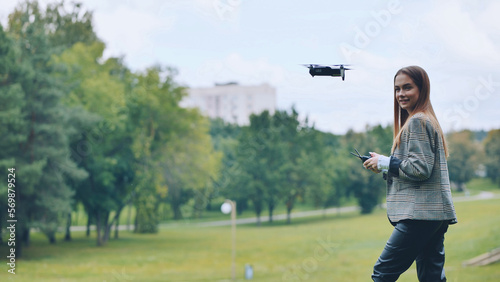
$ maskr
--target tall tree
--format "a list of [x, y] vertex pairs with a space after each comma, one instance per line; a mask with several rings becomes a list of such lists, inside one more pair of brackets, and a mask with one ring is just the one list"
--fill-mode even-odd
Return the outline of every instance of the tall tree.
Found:
[[[63, 98], [65, 104], [74, 108], [82, 108], [86, 115], [82, 115], [79, 120], [78, 130], [72, 140], [71, 146], [74, 160], [90, 174], [88, 179], [76, 185], [76, 200], [83, 203], [89, 219], [96, 223], [97, 237], [97, 245], [104, 245], [109, 238], [111, 226], [117, 221], [121, 211], [130, 199], [132, 191], [130, 184], [134, 177], [132, 166], [133, 155], [130, 148], [132, 138], [127, 131], [126, 119], [127, 115], [125, 99], [125, 78], [128, 71], [119, 60], [112, 58], [101, 63], [105, 45], [97, 41], [91, 44], [77, 43], [67, 49], [59, 56], [53, 58], [54, 63], [67, 65], [66, 81], [67, 87], [72, 90]], [[115, 212], [115, 218], [109, 219], [111, 212]]]
[[458, 191], [465, 191], [466, 189], [465, 183], [473, 178], [478, 167], [479, 156], [478, 155], [480, 152], [479, 148], [480, 144], [475, 143], [475, 137], [473, 132], [466, 130], [459, 132], [455, 132], [448, 134], [447, 139], [449, 147], [450, 153], [448, 160], [448, 165], [450, 181], [455, 184]]
[[[287, 212], [287, 223], [291, 223], [291, 212], [298, 198], [303, 198], [307, 187], [305, 182], [304, 172], [308, 172], [312, 167], [302, 165], [299, 161], [304, 150], [308, 153], [310, 152], [305, 148], [305, 144], [310, 142], [309, 136], [308, 132], [314, 132], [314, 127], [309, 127], [307, 119], [303, 122], [300, 121], [298, 112], [292, 107], [291, 112], [281, 111], [274, 112], [273, 121], [274, 132], [278, 133], [278, 144], [283, 143], [281, 170], [283, 173], [283, 177], [278, 185], [281, 187]], [[310, 146], [308, 149], [312, 149]]]
[[300, 165], [300, 159], [304, 140], [301, 133], [307, 124], [299, 121], [297, 112], [292, 108], [290, 112], [277, 110], [273, 116], [267, 111], [250, 117], [250, 125], [244, 129], [239, 139], [237, 149], [237, 164], [232, 171], [233, 175], [232, 179], [236, 197], [242, 199], [246, 198], [251, 200], [258, 219], [258, 225], [260, 221], [260, 215], [265, 204], [269, 213], [269, 222], [273, 221], [273, 211], [280, 202], [284, 200], [289, 216], [298, 196], [303, 196], [305, 188]]
[[[270, 186], [271, 181], [268, 172], [268, 166], [266, 156], [268, 152], [271, 121], [271, 116], [267, 110], [258, 115], [252, 114], [250, 117], [250, 125], [242, 128], [242, 132], [239, 136], [236, 151], [236, 164], [232, 166], [230, 171], [231, 179], [231, 189], [225, 192], [236, 200], [249, 199], [251, 202], [257, 217], [257, 225], [260, 225], [260, 218], [266, 199], [268, 203], [273, 203], [272, 192], [274, 188]], [[272, 191], [267, 190], [272, 189]]]
[[383, 181], [382, 174], [374, 174], [364, 169], [360, 160], [350, 156], [348, 152], [358, 149], [360, 153], [368, 155], [370, 151], [388, 155], [391, 144], [382, 143], [376, 140], [390, 140], [389, 134], [391, 134], [389, 129], [377, 126], [375, 127], [367, 127], [366, 132], [358, 133], [351, 130], [346, 133], [343, 138], [343, 152], [347, 158], [343, 164], [346, 168], [345, 173], [344, 180], [347, 185], [346, 195], [354, 195], [356, 198], [361, 209], [361, 213], [366, 214], [371, 213], [376, 206], [380, 203], [386, 183]]
[[236, 188], [232, 186], [232, 176], [243, 171], [238, 166], [236, 159], [237, 158], [238, 138], [242, 131], [240, 126], [226, 122], [220, 118], [210, 120], [210, 134], [215, 150], [222, 153], [221, 167], [217, 179], [213, 181], [214, 188], [211, 195], [207, 199], [207, 209], [211, 209], [211, 200], [216, 197], [223, 196], [230, 198], [237, 203], [236, 207], [239, 215], [248, 208], [248, 198], [238, 192], [242, 192], [239, 184]]
[[337, 155], [338, 145], [338, 137], [315, 130], [310, 130], [306, 137], [307, 141], [300, 160], [302, 169], [303, 177], [306, 186], [305, 193], [306, 199], [310, 200], [315, 207], [324, 209], [334, 205], [340, 205], [345, 193], [344, 188], [346, 184], [342, 182], [343, 170], [343, 159]]
[[152, 67], [141, 73], [136, 74], [136, 83], [127, 101], [129, 112], [129, 122], [133, 127], [133, 149], [137, 165], [136, 187], [137, 191], [136, 206], [137, 210], [136, 227], [137, 232], [156, 232], [158, 223], [158, 210], [160, 201], [168, 201], [171, 205], [175, 219], [182, 219], [181, 206], [200, 192], [199, 196], [209, 192], [205, 191], [199, 192], [206, 188], [210, 190], [211, 177], [215, 179], [221, 157], [214, 151], [208, 131], [208, 123], [197, 110], [181, 108], [179, 102], [185, 94], [185, 89], [174, 82], [175, 71], [171, 69], [164, 70], [160, 67]]
[[183, 215], [181, 214], [180, 205], [185, 204], [188, 198], [184, 195], [192, 195], [194, 201], [193, 212], [193, 217], [200, 217], [202, 212], [206, 207], [214, 189], [213, 181], [217, 179], [221, 163], [222, 153], [214, 150], [208, 130], [209, 129], [208, 120], [195, 112], [190, 115], [185, 115], [186, 119], [191, 121], [192, 125], [189, 130], [176, 136], [176, 139], [171, 140], [162, 153], [163, 158], [160, 163], [168, 189], [168, 195], [167, 199], [171, 206], [174, 213], [174, 219], [180, 219]]
[[[23, 71], [17, 63], [20, 55], [17, 49], [15, 49], [14, 41], [10, 38], [0, 24], [0, 121], [0, 135], [4, 137], [0, 144], [0, 171], [5, 172], [12, 168], [16, 168], [16, 158], [19, 165], [19, 159], [22, 155], [19, 149], [19, 144], [26, 141], [28, 134], [27, 127], [28, 121], [25, 110], [25, 94], [20, 84], [20, 79]], [[7, 211], [8, 210], [7, 203], [8, 190], [3, 188], [0, 192], [0, 229], [8, 216]], [[19, 194], [23, 191], [18, 191], [15, 186], [19, 184], [13, 183], [13, 188], [18, 194], [15, 200], [19, 201]], [[7, 183], [6, 173], [3, 173], [0, 178], [3, 183]]]
[[51, 63], [51, 58], [57, 51], [56, 46], [50, 42], [50, 38], [47, 32], [44, 13], [40, 10], [37, 2], [27, 2], [19, 5], [9, 17], [9, 32], [16, 41], [17, 47], [20, 51], [19, 65], [23, 67], [23, 76], [19, 77], [19, 84], [25, 94], [26, 103], [23, 110], [26, 115], [28, 133], [26, 140], [20, 144], [22, 154], [15, 160], [20, 172], [26, 176], [19, 180], [20, 202], [30, 202], [30, 205], [21, 205], [19, 213], [25, 223], [20, 229], [23, 235], [19, 236], [26, 244], [29, 240], [29, 227], [38, 227], [49, 239], [51, 243], [55, 242], [55, 234], [61, 219], [71, 210], [71, 201], [73, 194], [69, 182], [81, 180], [88, 175], [85, 171], [77, 168], [69, 155], [69, 137], [74, 129], [69, 121], [74, 117], [69, 108], [61, 104], [61, 98], [66, 90], [57, 75], [59, 66]]
[[488, 134], [484, 141], [484, 151], [486, 155], [485, 157], [486, 163], [485, 162], [486, 167], [487, 175], [492, 181], [500, 185], [500, 128], [495, 130], [491, 130]]

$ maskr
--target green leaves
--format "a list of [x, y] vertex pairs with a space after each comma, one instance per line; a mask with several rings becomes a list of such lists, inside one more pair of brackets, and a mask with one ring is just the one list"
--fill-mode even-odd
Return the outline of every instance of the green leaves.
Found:
[[478, 167], [480, 159], [479, 154], [480, 150], [478, 144], [475, 143], [473, 132], [465, 130], [460, 132], [455, 132], [448, 134], [447, 141], [449, 146], [450, 154], [448, 160], [448, 166], [450, 181], [455, 184], [458, 191], [463, 191], [466, 189], [464, 184], [473, 178]]
[[496, 184], [500, 185], [500, 129], [495, 130], [491, 130], [484, 141], [485, 161], [487, 176], [493, 180]]

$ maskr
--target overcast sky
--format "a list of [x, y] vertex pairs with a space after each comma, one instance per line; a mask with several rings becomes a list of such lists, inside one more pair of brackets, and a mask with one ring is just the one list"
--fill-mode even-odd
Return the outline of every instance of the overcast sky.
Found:
[[[362, 130], [368, 125], [393, 123], [393, 77], [398, 68], [410, 65], [420, 65], [428, 72], [431, 82], [431, 100], [441, 125], [446, 131], [466, 128], [487, 130], [500, 127], [500, 1], [475, 1], [471, 0], [451, 1], [364, 1], [218, 0], [133, 0], [117, 1], [85, 0], [80, 2], [94, 13], [94, 25], [98, 35], [107, 45], [105, 56], [124, 56], [128, 66], [134, 70], [143, 70], [154, 63], [174, 67], [178, 70], [177, 82], [189, 87], [205, 87], [224, 82], [235, 81], [243, 85], [270, 84], [277, 89], [277, 104], [280, 109], [290, 109], [293, 104], [303, 117], [307, 116], [321, 130], [342, 134], [349, 129]], [[306, 68], [300, 64], [351, 64], [352, 70], [347, 72], [345, 81], [330, 77], [310, 77]], [[5, 27], [8, 15], [16, 5], [16, 1], [0, 0], [0, 20]]]

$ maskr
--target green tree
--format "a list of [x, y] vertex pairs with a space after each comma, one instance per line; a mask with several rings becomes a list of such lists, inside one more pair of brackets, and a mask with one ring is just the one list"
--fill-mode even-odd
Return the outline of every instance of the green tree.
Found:
[[488, 134], [484, 141], [484, 145], [485, 159], [486, 160], [485, 164], [488, 177], [494, 182], [500, 185], [500, 128], [495, 130], [491, 130]]
[[304, 174], [301, 170], [300, 163], [303, 141], [302, 131], [307, 127], [307, 121], [304, 123], [298, 120], [298, 113], [292, 108], [290, 112], [284, 111], [276, 111], [272, 116], [267, 110], [257, 115], [250, 115], [250, 125], [244, 128], [238, 140], [236, 156], [236, 163], [231, 171], [232, 175], [232, 184], [233, 190], [231, 194], [237, 199], [250, 199], [260, 224], [260, 215], [264, 206], [267, 206], [269, 214], [269, 221], [272, 222], [274, 209], [281, 201], [285, 202], [289, 216], [294, 206], [296, 199], [304, 195], [304, 181], [300, 178]]
[[240, 126], [226, 122], [220, 118], [210, 119], [210, 134], [215, 150], [222, 153], [221, 166], [217, 179], [213, 181], [213, 186], [214, 188], [211, 194], [207, 199], [207, 208], [208, 210], [212, 209], [211, 204], [211, 200], [217, 197], [225, 197], [236, 201], [237, 205], [236, 206], [238, 214], [240, 214], [248, 208], [248, 199], [244, 196], [239, 196], [239, 192], [243, 192], [237, 187], [232, 187], [232, 177], [242, 171], [238, 166], [237, 159], [238, 138], [242, 130]]
[[[276, 144], [283, 144], [277, 148], [284, 148], [280, 151], [282, 158], [279, 171], [283, 172], [279, 185], [283, 194], [287, 212], [287, 223], [291, 224], [291, 212], [298, 198], [304, 198], [305, 191], [307, 187], [306, 182], [306, 174], [313, 168], [300, 162], [300, 159], [303, 155], [305, 149], [307, 154], [311, 153], [312, 147], [305, 148], [307, 143], [311, 145], [308, 132], [315, 132], [314, 128], [309, 126], [307, 119], [303, 122], [299, 120], [297, 112], [293, 107], [290, 112], [282, 111], [274, 112], [273, 121], [274, 131], [278, 136]], [[319, 148], [325, 148], [321, 144]]]
[[[66, 65], [65, 81], [67, 86], [71, 91], [62, 99], [65, 104], [75, 109], [82, 108], [83, 112], [79, 119], [78, 130], [72, 140], [71, 146], [74, 158], [80, 167], [89, 172], [90, 176], [86, 181], [76, 184], [76, 195], [75, 199], [83, 204], [88, 215], [87, 234], [89, 234], [90, 223], [95, 221], [97, 234], [97, 246], [103, 245], [109, 240], [111, 227], [118, 219], [122, 210], [131, 198], [132, 190], [129, 184], [133, 180], [134, 176], [132, 165], [133, 157], [131, 149], [132, 138], [127, 131], [127, 112], [125, 100], [125, 88], [128, 69], [117, 59], [111, 58], [101, 63], [105, 45], [98, 41], [87, 44], [79, 42], [64, 51], [61, 55], [53, 57], [53, 63]], [[111, 212], [115, 214], [114, 218], [110, 219]], [[69, 233], [65, 238], [69, 239]]]
[[26, 103], [23, 109], [26, 117], [27, 135], [25, 141], [20, 144], [21, 153], [16, 159], [16, 165], [18, 173], [24, 176], [19, 182], [19, 194], [21, 202], [29, 202], [31, 205], [20, 205], [18, 212], [24, 223], [18, 227], [22, 235], [18, 237], [25, 243], [29, 242], [29, 227], [38, 227], [48, 237], [50, 242], [55, 242], [55, 234], [61, 220], [71, 209], [71, 202], [73, 191], [68, 183], [84, 179], [88, 175], [85, 171], [76, 167], [69, 154], [69, 137], [74, 130], [71, 120], [74, 116], [72, 111], [60, 102], [66, 90], [58, 77], [59, 66], [51, 63], [51, 58], [57, 51], [47, 32], [44, 12], [40, 10], [37, 2], [27, 2], [19, 5], [9, 17], [9, 33], [15, 41], [20, 55], [18, 63], [24, 74], [18, 78], [18, 82], [25, 94]]
[[[3, 139], [0, 143], [0, 171], [5, 172], [0, 177], [2, 183], [7, 183], [7, 169], [16, 167], [16, 159], [21, 157], [19, 150], [19, 144], [25, 142], [28, 135], [27, 127], [28, 121], [24, 110], [25, 106], [25, 94], [20, 84], [20, 76], [22, 76], [22, 70], [18, 65], [19, 53], [15, 48], [14, 41], [8, 36], [0, 24], [0, 121], [0, 133]], [[8, 190], [3, 188], [0, 192], [0, 229], [7, 218], [7, 198]], [[18, 196], [15, 200], [19, 200]]]
[[389, 140], [389, 137], [385, 136], [390, 134], [390, 130], [378, 126], [374, 127], [367, 127], [366, 131], [361, 133], [357, 133], [351, 130], [347, 132], [343, 138], [343, 143], [344, 153], [346, 157], [344, 165], [346, 167], [344, 179], [347, 185], [347, 195], [354, 195], [356, 198], [361, 209], [361, 214], [366, 214], [371, 213], [376, 206], [380, 203], [386, 183], [383, 181], [382, 174], [375, 174], [363, 168], [362, 163], [359, 159], [353, 157], [347, 153], [353, 151], [355, 147], [362, 154], [367, 155], [371, 152], [375, 152], [389, 156], [390, 151], [383, 150], [381, 147], [390, 148], [392, 144], [383, 144], [379, 140]]
[[266, 200], [269, 194], [268, 190], [271, 182], [268, 170], [267, 164], [269, 136], [269, 130], [271, 123], [271, 116], [267, 110], [258, 115], [252, 114], [250, 117], [250, 125], [243, 127], [237, 143], [236, 154], [236, 163], [232, 168], [230, 172], [231, 177], [230, 190], [227, 191], [229, 197], [236, 200], [249, 199], [251, 202], [257, 217], [257, 225], [260, 225], [260, 217]]
[[459, 132], [455, 132], [448, 134], [447, 138], [450, 154], [448, 160], [448, 165], [450, 181], [456, 185], [458, 191], [465, 191], [466, 189], [465, 183], [473, 178], [478, 167], [479, 156], [478, 155], [480, 152], [479, 147], [480, 145], [474, 142], [475, 138], [474, 133], [468, 130], [466, 130]]
[[59, 52], [62, 52], [77, 43], [82, 43], [89, 44], [100, 41], [95, 33], [93, 25], [93, 14], [91, 11], [85, 10], [82, 4], [78, 2], [65, 3], [65, 1], [61, 1], [61, 2], [49, 3], [44, 14], [45, 25], [45, 29], [48, 33], [50, 37], [50, 41], [59, 48]]
[[344, 160], [338, 156], [338, 137], [333, 135], [315, 130], [311, 130], [307, 136], [307, 142], [301, 157], [300, 161], [303, 162], [300, 167], [304, 168], [300, 171], [304, 174], [306, 198], [311, 201], [316, 208], [321, 208], [325, 209], [332, 206], [339, 206], [345, 194], [344, 188], [345, 184], [342, 177], [344, 173], [342, 170], [343, 166], [342, 164]]
[[213, 181], [217, 179], [221, 163], [222, 153], [214, 150], [208, 130], [209, 130], [208, 120], [194, 111], [190, 115], [186, 115], [185, 118], [191, 121], [192, 125], [190, 129], [182, 134], [178, 135], [176, 140], [172, 140], [166, 148], [163, 154], [165, 156], [160, 163], [168, 189], [168, 195], [167, 199], [171, 206], [174, 213], [174, 219], [179, 219], [183, 217], [180, 208], [180, 204], [185, 204], [188, 198], [183, 195], [191, 195], [194, 201], [193, 212], [193, 217], [200, 217], [202, 212], [206, 209], [209, 199], [214, 191]]
[[214, 151], [208, 131], [209, 127], [207, 120], [201, 116], [197, 110], [181, 108], [179, 102], [185, 94], [185, 89], [177, 85], [174, 80], [175, 71], [171, 69], [164, 71], [159, 67], [154, 67], [135, 75], [135, 85], [128, 100], [129, 116], [129, 123], [133, 128], [134, 141], [132, 146], [137, 164], [137, 192], [136, 206], [138, 213], [136, 221], [136, 231], [141, 232], [157, 232], [159, 201], [168, 201], [171, 205], [175, 219], [181, 219], [182, 215], [180, 207], [193, 197], [205, 197], [212, 188], [210, 183], [217, 173], [220, 161], [220, 155]]

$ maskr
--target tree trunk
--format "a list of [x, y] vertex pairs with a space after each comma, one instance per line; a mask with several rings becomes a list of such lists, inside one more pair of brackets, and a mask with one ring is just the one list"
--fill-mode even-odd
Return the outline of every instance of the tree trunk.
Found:
[[91, 213], [88, 213], [87, 216], [88, 221], [87, 219], [86, 233], [86, 237], [90, 237], [90, 233], [91, 221]]
[[69, 212], [67, 217], [66, 232], [64, 240], [67, 241], [71, 241], [71, 234], [70, 229], [72, 221], [71, 214], [71, 212]]
[[[119, 221], [118, 219], [115, 223], [115, 228], [114, 239], [118, 239], [119, 237]], [[127, 228], [128, 230], [128, 225]]]
[[292, 210], [294, 205], [293, 204], [293, 199], [289, 199], [286, 204], [287, 208], [287, 224], [291, 224], [291, 210]]
[[131, 200], [129, 204], [128, 203], [127, 219], [127, 231], [130, 231], [131, 219], [131, 215], [132, 205], [133, 205]]
[[136, 212], [134, 223], [134, 232], [138, 232], [138, 216]]
[[55, 232], [53, 233], [52, 233], [48, 236], [49, 238], [49, 243], [51, 244], [55, 244], [56, 242], [55, 236]]
[[268, 205], [269, 217], [269, 223], [272, 223], [273, 221], [273, 212], [274, 206], [271, 204]]
[[22, 229], [22, 242], [23, 242], [25, 246], [29, 246], [30, 244], [30, 231], [29, 227], [26, 227]]
[[292, 210], [291, 208], [287, 208], [287, 224], [291, 224], [291, 210]]
[[174, 220], [178, 220], [182, 219], [182, 213], [180, 209], [180, 205], [175, 201], [172, 201], [171, 204], [172, 209], [174, 213]]
[[100, 212], [96, 212], [96, 223], [97, 241], [97, 246], [102, 246], [101, 235], [101, 217]]
[[18, 226], [20, 227], [15, 231], [16, 238], [21, 238], [18, 243], [17, 241], [15, 247], [15, 252], [16, 258], [20, 258], [22, 255], [22, 251], [25, 245], [24, 237], [26, 236], [26, 227], [25, 227], [22, 225]]
[[104, 230], [103, 237], [101, 241], [103, 245], [106, 244], [109, 239], [110, 232], [111, 226], [109, 223], [109, 212], [105, 212], [104, 215], [103, 224]]

